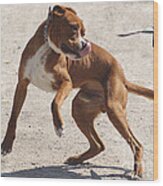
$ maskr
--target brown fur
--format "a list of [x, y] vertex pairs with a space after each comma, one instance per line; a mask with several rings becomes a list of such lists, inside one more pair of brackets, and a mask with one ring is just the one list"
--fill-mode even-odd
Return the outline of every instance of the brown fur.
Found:
[[[63, 120], [60, 112], [60, 108], [64, 100], [69, 94], [70, 91], [74, 88], [80, 88], [79, 92], [73, 100], [72, 111], [72, 115], [75, 120], [77, 125], [81, 131], [89, 141], [90, 147], [87, 151], [77, 156], [72, 157], [67, 160], [67, 163], [72, 164], [82, 163], [84, 161], [95, 156], [104, 150], [104, 146], [94, 128], [94, 120], [100, 112], [106, 112], [110, 120], [122, 136], [127, 142], [129, 144], [134, 155], [134, 167], [135, 175], [141, 176], [143, 172], [142, 163], [143, 148], [131, 131], [126, 118], [127, 91], [153, 99], [154, 95], [152, 90], [133, 84], [126, 80], [122, 69], [113, 56], [104, 49], [91, 42], [92, 51], [87, 55], [79, 60], [72, 60], [68, 58], [63, 54], [58, 54], [51, 50], [48, 56], [45, 67], [47, 72], [52, 72], [56, 81], [52, 86], [57, 93], [51, 105], [54, 126], [58, 129], [63, 127]], [[27, 93], [27, 87], [30, 83], [29, 79], [24, 79], [23, 77], [26, 64], [29, 58], [35, 54], [38, 49], [44, 42], [44, 29], [45, 21], [44, 21], [29, 42], [23, 52], [19, 69], [19, 79], [16, 90], [11, 116], [8, 124], [8, 128], [2, 146], [2, 153], [5, 154], [11, 152], [16, 133], [16, 123]], [[69, 40], [66, 39], [67, 35], [71, 33], [69, 26], [72, 22], [78, 23], [81, 34], [84, 34], [84, 27], [80, 18], [76, 15], [75, 11], [65, 7], [61, 7], [64, 11], [64, 15], [60, 15], [62, 11], [56, 13], [56, 8], [53, 13], [54, 17], [53, 22], [50, 23], [48, 33], [51, 37], [53, 42], [59, 47], [63, 41], [68, 45], [70, 45]], [[71, 43], [71, 47], [75, 49], [75, 48], [78, 43], [78, 37]], [[60, 32], [56, 29], [58, 28]]]

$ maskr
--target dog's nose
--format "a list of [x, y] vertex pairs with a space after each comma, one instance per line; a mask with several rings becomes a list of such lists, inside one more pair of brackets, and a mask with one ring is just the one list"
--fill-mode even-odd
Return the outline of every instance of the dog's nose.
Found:
[[86, 41], [81, 41], [82, 49], [84, 49], [86, 47], [87, 43]]

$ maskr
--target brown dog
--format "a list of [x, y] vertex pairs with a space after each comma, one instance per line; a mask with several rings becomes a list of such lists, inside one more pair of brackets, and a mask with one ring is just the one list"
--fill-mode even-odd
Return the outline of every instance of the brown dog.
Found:
[[51, 106], [53, 117], [53, 122], [57, 135], [62, 136], [63, 122], [60, 112], [60, 108], [64, 100], [73, 88], [80, 88], [79, 92], [73, 101], [72, 111], [72, 115], [81, 131], [86, 137], [90, 144], [90, 149], [80, 155], [72, 157], [67, 160], [67, 163], [74, 164], [81, 163], [86, 160], [95, 156], [104, 150], [104, 146], [94, 128], [94, 118], [101, 112], [106, 112], [109, 118], [115, 127], [127, 142], [129, 144], [134, 155], [134, 169], [135, 175], [142, 176], [143, 171], [142, 164], [142, 160], [143, 150], [142, 146], [135, 137], [128, 125], [126, 118], [126, 110], [127, 96], [128, 92], [134, 93], [153, 99], [154, 93], [152, 90], [138, 86], [126, 80], [122, 69], [114, 57], [102, 48], [93, 43], [91, 43], [84, 38], [85, 30], [82, 20], [77, 16], [75, 11], [70, 8], [61, 6], [56, 6], [51, 10], [50, 8], [49, 12], [48, 19], [41, 24], [33, 37], [31, 38], [23, 52], [19, 69], [19, 78], [15, 94], [11, 116], [8, 125], [7, 131], [1, 147], [2, 153], [4, 155], [11, 152], [16, 133], [16, 125], [18, 117], [25, 99], [29, 83], [32, 83], [36, 86], [46, 91], [52, 91], [57, 90], [57, 93]]

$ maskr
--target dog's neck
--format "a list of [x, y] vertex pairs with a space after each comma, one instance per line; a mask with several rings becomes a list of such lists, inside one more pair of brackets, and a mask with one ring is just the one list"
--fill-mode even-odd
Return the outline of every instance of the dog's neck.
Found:
[[44, 37], [44, 41], [45, 43], [48, 42], [49, 46], [55, 53], [59, 54], [63, 54], [63, 53], [60, 48], [57, 47], [54, 42], [52, 42], [48, 34], [49, 23], [49, 19], [48, 18], [45, 22], [44, 29], [44, 34], [43, 32]]
[[44, 37], [44, 41], [47, 42], [48, 40], [48, 33], [49, 21], [47, 17], [47, 20], [45, 21], [44, 30], [44, 34], [43, 32]]
[[49, 45], [49, 46], [55, 53], [60, 54], [64, 54], [61, 50], [61, 49], [56, 46], [54, 42], [53, 43], [48, 35], [47, 41]]

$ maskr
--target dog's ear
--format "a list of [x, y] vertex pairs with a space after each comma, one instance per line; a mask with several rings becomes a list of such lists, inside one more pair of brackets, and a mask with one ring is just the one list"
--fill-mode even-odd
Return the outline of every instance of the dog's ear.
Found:
[[65, 8], [61, 6], [57, 5], [55, 6], [54, 6], [52, 11], [54, 15], [59, 16], [63, 16], [65, 13]]
[[50, 5], [49, 7], [48, 16], [48, 20], [51, 21], [53, 16], [52, 15], [52, 9]]
[[76, 11], [69, 7], [66, 7], [66, 9], [70, 11], [76, 15], [77, 15]]

